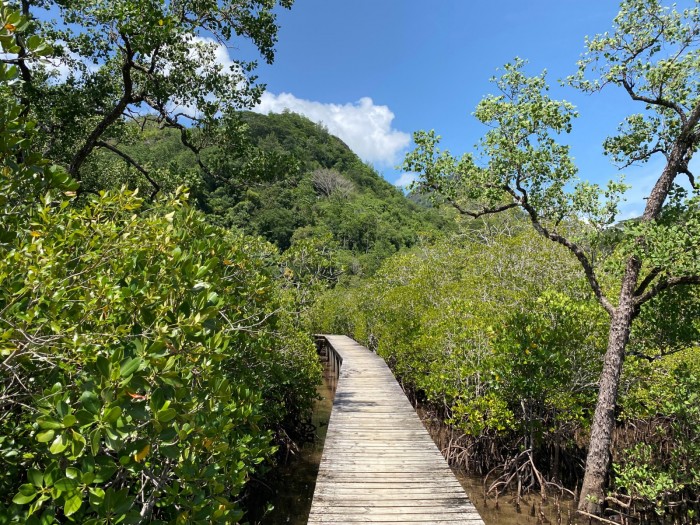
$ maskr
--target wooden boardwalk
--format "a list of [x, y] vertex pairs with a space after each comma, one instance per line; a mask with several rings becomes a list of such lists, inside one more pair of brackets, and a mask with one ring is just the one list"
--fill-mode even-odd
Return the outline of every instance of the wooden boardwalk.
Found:
[[342, 362], [308, 523], [364, 523], [455, 524], [484, 525], [482, 520], [419, 419], [413, 408], [382, 358], [345, 336], [323, 336]]

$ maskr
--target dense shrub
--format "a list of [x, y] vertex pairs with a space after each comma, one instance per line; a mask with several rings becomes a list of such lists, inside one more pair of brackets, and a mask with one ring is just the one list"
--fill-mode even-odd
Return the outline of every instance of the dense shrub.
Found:
[[[308, 317], [317, 331], [346, 333], [371, 347], [387, 360], [399, 380], [437, 419], [451, 429], [443, 451], [453, 460], [482, 474], [496, 466], [486, 485], [500, 491], [508, 486], [507, 480], [518, 479], [521, 487], [539, 488], [546, 479], [567, 483], [572, 490], [580, 480], [608, 325], [607, 316], [591, 296], [575, 260], [511, 218], [482, 229], [475, 227], [452, 240], [397, 253], [385, 261], [372, 279], [349, 282], [323, 294]], [[700, 300], [692, 288], [663, 293], [657, 302], [644, 306], [633, 326], [622, 384], [613, 452], [614, 467], [608, 503], [629, 519], [645, 522], [665, 513], [683, 521], [698, 513], [697, 496], [700, 486], [700, 446], [696, 445], [700, 426], [700, 364], [697, 348]]]
[[400, 381], [455, 430], [460, 430], [475, 454], [489, 440], [491, 453], [476, 459], [476, 466], [487, 470], [505, 459], [492, 445], [497, 441], [516, 454], [524, 450], [545, 453], [551, 446], [575, 447], [575, 433], [585, 428], [596, 397], [595, 382], [600, 369], [605, 337], [605, 315], [586, 290], [586, 286], [574, 259], [532, 232], [519, 228], [517, 220], [509, 219], [505, 235], [476, 230], [455, 240], [396, 254], [384, 263], [374, 278], [359, 286], [339, 287], [323, 296], [310, 316], [319, 331], [342, 331], [372, 346], [389, 362]]
[[0, 481], [0, 521], [49, 522], [55, 519], [86, 523], [187, 521], [201, 523], [237, 521], [242, 513], [236, 500], [249, 477], [275, 450], [274, 431], [293, 424], [310, 408], [319, 371], [311, 340], [297, 333], [281, 311], [282, 295], [274, 278], [276, 250], [264, 242], [208, 225], [203, 216], [186, 205], [183, 196], [145, 211], [134, 194], [126, 191], [91, 196], [83, 206], [46, 197], [12, 225], [18, 236], [2, 249], [0, 260], [0, 353], [4, 370], [0, 394], [0, 468], [5, 472]]
[[[239, 501], [247, 480], [274, 454], [278, 444], [307, 419], [321, 372], [311, 339], [300, 333], [288, 307], [296, 298], [280, 286], [278, 250], [264, 241], [209, 225], [204, 216], [188, 206], [186, 194], [180, 190], [170, 199], [147, 205], [127, 189], [75, 197], [78, 184], [36, 151], [36, 124], [11, 88], [21, 85], [18, 67], [0, 64], [0, 283], [0, 497], [0, 523], [233, 523], [244, 515]], [[12, 33], [24, 31], [29, 24], [17, 11], [2, 4], [2, 51], [17, 53]], [[39, 37], [28, 38], [27, 52], [37, 56], [49, 49]]]
[[624, 412], [620, 415], [624, 424], [619, 430], [614, 459], [614, 492], [616, 497], [624, 500], [633, 507], [637, 505], [657, 513], [664, 513], [669, 507], [677, 507], [686, 502], [696, 500], [700, 489], [700, 444], [696, 441], [700, 431], [700, 362], [697, 358], [698, 349], [693, 348], [650, 361], [645, 359], [634, 359], [629, 362], [625, 380], [630, 385], [623, 397]]

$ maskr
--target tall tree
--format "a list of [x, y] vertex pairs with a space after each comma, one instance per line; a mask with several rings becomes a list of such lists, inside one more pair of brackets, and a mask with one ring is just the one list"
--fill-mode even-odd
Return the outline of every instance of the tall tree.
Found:
[[[662, 291], [676, 286], [700, 283], [700, 195], [688, 164], [700, 143], [700, 11], [697, 6], [681, 11], [661, 5], [658, 0], [623, 0], [612, 31], [587, 40], [587, 51], [579, 63], [579, 71], [568, 82], [585, 92], [595, 93], [607, 86], [621, 86], [633, 101], [642, 105], [641, 111], [626, 118], [617, 135], [606, 139], [603, 149], [624, 167], [661, 156], [665, 164], [647, 199], [641, 219], [623, 225], [623, 239], [613, 257], [617, 264], [615, 285], [603, 286], [598, 250], [610, 226], [615, 223], [618, 204], [626, 185], [612, 180], [605, 188], [577, 180], [577, 170], [567, 146], [557, 142], [557, 136], [570, 131], [576, 112], [572, 104], [548, 97], [545, 73], [531, 78], [524, 74], [522, 59], [506, 65], [503, 77], [494, 80], [501, 94], [486, 96], [477, 107], [475, 117], [491, 128], [478, 145], [477, 154], [458, 158], [438, 149], [439, 137], [433, 132], [417, 132], [414, 137], [417, 147], [405, 158], [404, 169], [422, 174], [416, 189], [448, 200], [460, 213], [474, 217], [520, 207], [540, 234], [570, 250], [582, 265], [592, 292], [610, 317], [609, 335], [594, 416], [579, 509], [584, 512], [599, 514], [604, 504], [619, 382], [632, 322], [638, 316], [641, 306]], [[678, 185], [680, 179], [688, 181], [694, 190], [690, 194]]]
[[[160, 184], [119, 145], [134, 128], [125, 125], [130, 119], [143, 125], [149, 121], [179, 130], [183, 143], [194, 152], [201, 167], [207, 169], [199, 155], [214, 133], [218, 140], [238, 141], [240, 124], [232, 117], [233, 111], [251, 107], [258, 102], [263, 86], [255, 84], [254, 60], [230, 60], [227, 50], [235, 44], [248, 40], [267, 62], [272, 62], [278, 27], [274, 10], [278, 6], [290, 8], [294, 0], [21, 0], [22, 14], [32, 23], [26, 32], [12, 35], [13, 51], [0, 59], [19, 68], [23, 79], [21, 96], [26, 106], [30, 107], [44, 132], [47, 156], [64, 163], [72, 177], [81, 179], [81, 169], [90, 155], [99, 149], [111, 152], [139, 170], [157, 192]], [[53, 52], [39, 61], [30, 46], [38, 34], [52, 45]]]

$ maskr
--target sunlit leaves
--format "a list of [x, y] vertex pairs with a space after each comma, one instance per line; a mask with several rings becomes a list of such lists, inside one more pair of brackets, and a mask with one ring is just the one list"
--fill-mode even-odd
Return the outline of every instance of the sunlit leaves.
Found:
[[[143, 493], [159, 505], [143, 511], [154, 519], [175, 519], [171, 509], [186, 509], [201, 522], [233, 522], [242, 516], [235, 499], [251, 474], [277, 450], [270, 431], [285, 423], [291, 426], [310, 408], [319, 368], [313, 347], [279, 311], [283, 299], [275, 279], [276, 251], [264, 242], [210, 226], [201, 215], [187, 207], [184, 193], [145, 212], [137, 196], [125, 191], [91, 196], [82, 207], [57, 205], [53, 199], [26, 208], [13, 222], [19, 233], [0, 261], [0, 300], [5, 307], [0, 320], [3, 347], [13, 348], [1, 358], [14, 375], [3, 379], [0, 399], [7, 408], [2, 420], [2, 434], [12, 441], [0, 441], [0, 453], [15, 458], [8, 468], [14, 473], [0, 481], [6, 500], [0, 499], [0, 516], [15, 516], [21, 521], [44, 512], [58, 512], [80, 523], [131, 520], [143, 510]], [[222, 502], [218, 508], [203, 504], [213, 496]], [[23, 377], [21, 385], [10, 378]]]
[[646, 112], [630, 116], [621, 128], [618, 136], [606, 140], [606, 149], [618, 163], [625, 164], [647, 160], [652, 154], [663, 151], [668, 153], [674, 141], [678, 139], [683, 125], [700, 99], [700, 54], [699, 45], [700, 11], [697, 5], [684, 9], [679, 6], [664, 6], [657, 0], [625, 0], [621, 4], [613, 32], [596, 35], [586, 42], [587, 50], [580, 62], [578, 73], [568, 79], [571, 84], [587, 92], [592, 92], [610, 84], [618, 86], [627, 91], [632, 98], [644, 103]]
[[[595, 392], [590, 386], [598, 374], [607, 329], [605, 313], [586, 292], [586, 286], [572, 257], [513, 218], [503, 218], [503, 228], [514, 236], [490, 234], [487, 224], [470, 234], [471, 240], [462, 239], [395, 255], [385, 262], [375, 277], [360, 287], [338, 288], [325, 294], [316, 307], [317, 330], [347, 332], [371, 345], [389, 362], [398, 378], [444, 415], [449, 424], [477, 440], [486, 437], [520, 435], [522, 431], [532, 432], [544, 443], [558, 432], [563, 437], [565, 428], [585, 426], [584, 414], [594, 404]], [[495, 220], [492, 228], [498, 231], [499, 223]], [[523, 415], [522, 402], [529, 408]]]

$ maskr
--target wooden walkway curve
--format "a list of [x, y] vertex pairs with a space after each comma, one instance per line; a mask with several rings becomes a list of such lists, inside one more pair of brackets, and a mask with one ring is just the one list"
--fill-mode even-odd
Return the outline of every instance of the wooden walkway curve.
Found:
[[484, 525], [482, 520], [426, 430], [383, 359], [346, 336], [322, 335], [336, 360], [342, 361], [308, 524], [324, 523], [345, 524], [364, 523], [453, 524]]

